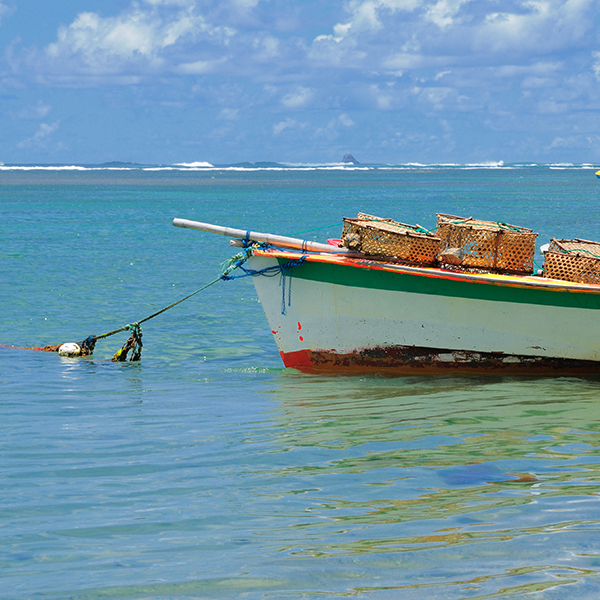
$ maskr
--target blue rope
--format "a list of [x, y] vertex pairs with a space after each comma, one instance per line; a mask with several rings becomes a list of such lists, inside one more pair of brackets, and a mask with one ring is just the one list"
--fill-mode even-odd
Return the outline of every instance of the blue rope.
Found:
[[258, 270], [247, 268], [241, 265], [237, 265], [237, 269], [241, 270], [244, 274], [234, 275], [224, 275], [220, 278], [227, 281], [250, 276], [260, 276], [273, 277], [279, 274], [281, 274], [294, 268], [300, 266], [305, 262], [306, 256], [303, 256], [298, 259], [289, 261], [280, 265], [273, 266]]
[[282, 288], [282, 293], [281, 314], [286, 316], [286, 279], [289, 278], [289, 282], [287, 285], [287, 307], [291, 306], [292, 278], [292, 272], [295, 267], [303, 266], [307, 256], [302, 256], [298, 259], [289, 261], [280, 265], [268, 267], [258, 270], [250, 269], [238, 264], [236, 268], [242, 271], [244, 274], [234, 275], [224, 274], [220, 277], [225, 281], [251, 276], [258, 276], [273, 277], [279, 275], [281, 276], [280, 285]]

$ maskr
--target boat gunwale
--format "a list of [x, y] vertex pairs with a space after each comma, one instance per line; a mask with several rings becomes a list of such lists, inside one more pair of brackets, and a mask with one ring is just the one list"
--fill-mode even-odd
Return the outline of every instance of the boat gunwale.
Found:
[[252, 248], [252, 255], [266, 257], [296, 259], [303, 255], [307, 261], [370, 270], [378, 270], [393, 273], [424, 276], [430, 278], [459, 281], [518, 288], [538, 288], [560, 292], [574, 292], [596, 294], [600, 294], [600, 285], [570, 282], [529, 275], [525, 276], [493, 273], [473, 273], [455, 270], [442, 269], [435, 267], [421, 267], [394, 263], [383, 260], [376, 260], [371, 257], [349, 257], [342, 255], [296, 251], [277, 248]]

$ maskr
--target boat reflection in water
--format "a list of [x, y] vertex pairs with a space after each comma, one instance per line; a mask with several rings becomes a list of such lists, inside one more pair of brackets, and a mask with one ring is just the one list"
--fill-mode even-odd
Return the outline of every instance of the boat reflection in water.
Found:
[[[578, 584], [583, 592], [598, 574], [597, 552], [591, 548], [599, 527], [597, 494], [600, 409], [596, 380], [567, 379], [462, 378], [458, 377], [402, 378], [303, 376], [287, 370], [267, 393], [277, 401], [274, 430], [260, 432], [248, 443], [264, 443], [266, 434], [274, 442], [264, 459], [274, 490], [271, 495], [268, 485], [255, 493], [268, 496], [273, 516], [287, 517], [286, 556], [299, 559], [304, 572], [327, 573], [344, 571], [353, 592], [442, 587], [453, 598], [465, 593], [530, 592], [564, 584]], [[360, 569], [367, 563], [379, 576], [365, 582]], [[432, 588], [430, 597], [438, 597]]]

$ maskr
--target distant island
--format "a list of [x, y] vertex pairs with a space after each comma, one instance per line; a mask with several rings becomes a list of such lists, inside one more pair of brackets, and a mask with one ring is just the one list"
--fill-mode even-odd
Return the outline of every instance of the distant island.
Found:
[[[292, 168], [306, 166], [314, 166], [315, 162], [305, 165], [301, 163], [281, 163], [270, 161], [247, 161], [232, 163], [212, 163], [204, 161], [169, 163], [141, 163], [130, 161], [113, 160], [101, 163], [44, 163], [28, 165], [6, 164], [0, 161], [0, 166], [4, 170], [8, 167], [29, 166], [43, 168], [53, 168], [94, 169], [139, 170], [150, 168], [168, 169], [177, 168], [184, 170], [221, 169], [233, 168], [246, 169]], [[340, 163], [350, 165], [358, 165], [362, 164], [350, 153], [345, 153]]]

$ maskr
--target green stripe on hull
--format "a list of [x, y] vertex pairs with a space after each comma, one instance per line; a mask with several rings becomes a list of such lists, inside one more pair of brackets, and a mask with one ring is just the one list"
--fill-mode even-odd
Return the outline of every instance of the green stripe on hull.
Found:
[[[493, 281], [469, 280], [453, 279], [451, 273], [447, 276], [418, 274], [325, 262], [307, 260], [301, 267], [294, 268], [292, 277], [343, 286], [430, 295], [474, 299], [496, 302], [504, 302], [596, 310], [600, 308], [600, 293], [587, 292], [576, 290], [547, 288], [530, 285]], [[290, 259], [277, 257], [281, 265]]]

